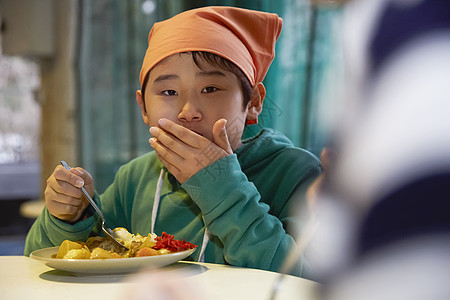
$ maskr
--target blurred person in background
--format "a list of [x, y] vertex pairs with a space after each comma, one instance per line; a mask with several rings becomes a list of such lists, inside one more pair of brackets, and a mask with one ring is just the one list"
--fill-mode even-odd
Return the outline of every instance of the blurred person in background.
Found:
[[335, 151], [334, 160], [323, 164], [328, 166], [314, 203], [320, 225], [308, 250], [318, 271], [319, 280], [324, 283], [322, 299], [448, 299], [450, 288], [447, 281], [450, 276], [450, 20], [450, 0], [417, 1], [413, 0], [383, 0], [379, 1], [353, 1], [346, 4], [342, 31], [347, 77], [340, 112], [335, 119], [332, 145]]

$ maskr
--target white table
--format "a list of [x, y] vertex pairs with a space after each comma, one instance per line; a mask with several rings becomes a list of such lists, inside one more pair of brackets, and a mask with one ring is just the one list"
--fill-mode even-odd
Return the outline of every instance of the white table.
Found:
[[[0, 256], [0, 299], [61, 299], [65, 300], [76, 299], [105, 299], [109, 300], [120, 299], [132, 300], [137, 299], [159, 299], [151, 295], [159, 288], [163, 290], [174, 288], [185, 293], [187, 299], [259, 299], [269, 299], [270, 290], [279, 273], [260, 270], [205, 263], [186, 262], [182, 261], [158, 270], [142, 271], [136, 274], [128, 275], [76, 276], [47, 267], [44, 263], [25, 256]], [[318, 283], [293, 276], [286, 275], [282, 281], [276, 299], [299, 299], [312, 300], [317, 299]], [[181, 299], [173, 297], [168, 299]]]

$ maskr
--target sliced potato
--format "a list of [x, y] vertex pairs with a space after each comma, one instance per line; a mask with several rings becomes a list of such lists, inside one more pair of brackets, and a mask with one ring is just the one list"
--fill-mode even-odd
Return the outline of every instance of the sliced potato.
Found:
[[84, 247], [80, 249], [73, 249], [69, 250], [63, 258], [66, 259], [89, 259], [91, 254], [88, 248], [86, 247]]
[[158, 255], [170, 254], [171, 252], [170, 250], [163, 248], [158, 250], [157, 249]]
[[68, 240], [65, 240], [60, 246], [57, 253], [56, 258], [63, 258], [67, 253], [68, 252], [73, 249], [80, 249], [84, 247], [80, 244], [79, 243]]
[[151, 256], [159, 255], [158, 250], [153, 249], [148, 247], [143, 247], [145, 248], [142, 248], [137, 252], [136, 257]]
[[108, 251], [101, 248], [97, 248], [93, 249], [90, 255], [90, 259], [105, 259], [118, 258], [122, 257], [119, 254]]

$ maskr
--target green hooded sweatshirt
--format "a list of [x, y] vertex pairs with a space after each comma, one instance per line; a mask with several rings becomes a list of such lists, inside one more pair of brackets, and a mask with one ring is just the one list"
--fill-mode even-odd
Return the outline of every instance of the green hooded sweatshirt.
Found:
[[[110, 228], [125, 227], [130, 233], [145, 235], [153, 230], [158, 236], [164, 231], [199, 246], [189, 259], [193, 260], [278, 271], [284, 260], [295, 244], [293, 232], [298, 231], [304, 221], [299, 217], [300, 213], [294, 209], [305, 201], [305, 193], [309, 185], [321, 172], [320, 162], [314, 155], [302, 149], [294, 147], [285, 136], [272, 129], [265, 129], [257, 136], [244, 142], [242, 146], [233, 154], [219, 160], [204, 168], [181, 185], [166, 169], [158, 159], [154, 151], [143, 155], [122, 166], [117, 173], [111, 186], [100, 196], [96, 194], [94, 198], [103, 212]], [[25, 249], [25, 256], [37, 249], [61, 245], [64, 240], [81, 241], [92, 235], [101, 235], [99, 219], [91, 207], [87, 207], [84, 219], [74, 224], [70, 224], [55, 217], [45, 208], [28, 233]], [[291, 271], [292, 275], [309, 277], [305, 261], [303, 257]], [[213, 154], [205, 152], [205, 156]]]

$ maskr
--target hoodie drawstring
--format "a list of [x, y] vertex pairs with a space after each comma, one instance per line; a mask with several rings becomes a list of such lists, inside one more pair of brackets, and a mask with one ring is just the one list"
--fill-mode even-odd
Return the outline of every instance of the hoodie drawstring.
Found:
[[162, 168], [158, 180], [154, 198], [154, 202], [153, 207], [151, 221], [151, 233], [152, 233], [156, 232], [154, 230], [157, 214], [160, 201], [161, 193], [162, 188], [164, 180], [165, 172], [164, 168]]
[[[161, 192], [164, 180], [165, 175], [165, 171], [162, 167], [158, 180], [154, 198], [151, 221], [151, 233], [154, 233], [155, 225], [161, 196]], [[209, 232], [205, 224], [205, 230], [204, 232], [202, 244], [198, 260], [200, 262], [204, 262], [204, 253], [207, 245], [209, 241]]]
[[199, 259], [198, 257], [198, 262], [204, 262], [204, 255], [206, 247], [209, 241], [209, 232], [205, 224], [205, 230], [204, 232], [202, 245], [200, 250]]

